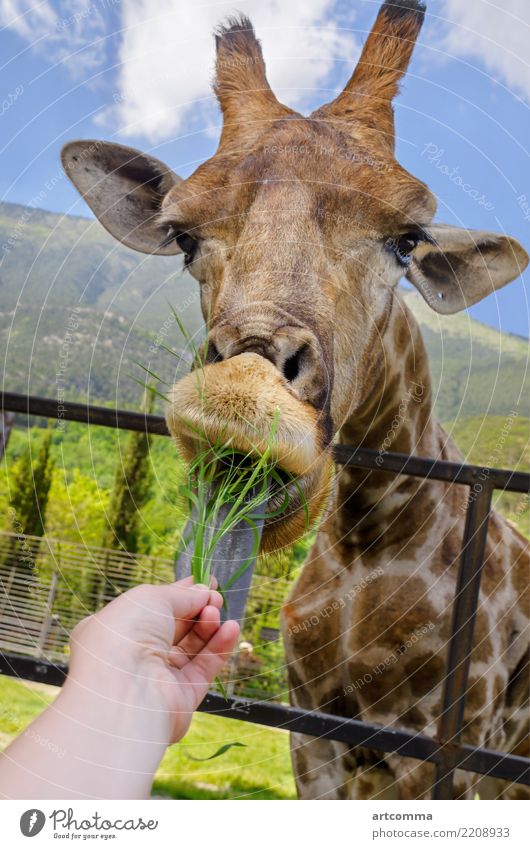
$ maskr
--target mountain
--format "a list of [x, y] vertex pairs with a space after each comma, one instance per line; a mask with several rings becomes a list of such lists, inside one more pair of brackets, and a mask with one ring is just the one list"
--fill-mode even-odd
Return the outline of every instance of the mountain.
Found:
[[[176, 309], [189, 333], [200, 334], [202, 326], [197, 282], [183, 269], [180, 258], [141, 255], [120, 245], [95, 221], [5, 203], [0, 205], [0, 354], [4, 367], [4, 388], [9, 390], [56, 396], [60, 386], [66, 397], [136, 407], [141, 389], [130, 376], [146, 379], [138, 361], [170, 383], [189, 367], [186, 359], [178, 360], [161, 348], [159, 343], [181, 350], [184, 343], [169, 305]], [[513, 408], [522, 416], [530, 416], [530, 378], [528, 341], [501, 333], [472, 320], [467, 313], [444, 317], [433, 312], [416, 292], [405, 291], [405, 298], [420, 324], [429, 354], [433, 379], [436, 415], [444, 421], [473, 416], [506, 416]]]
[[[501, 416], [481, 415], [460, 418], [452, 422], [444, 422], [446, 429], [463, 453], [468, 463], [511, 469], [527, 472], [530, 467], [530, 419], [522, 416], [505, 415]], [[495, 491], [493, 502], [494, 506], [502, 511], [518, 528], [521, 533], [530, 538], [530, 500], [526, 494]]]
[[164, 373], [169, 383], [184, 366], [157, 346], [150, 352], [154, 341], [181, 348], [184, 341], [177, 330], [170, 304], [177, 309], [190, 334], [200, 332], [202, 325], [197, 284], [183, 268], [179, 258], [145, 256], [121, 246], [95, 221], [4, 203], [0, 206], [0, 353], [4, 373], [4, 389], [56, 397], [61, 390], [66, 398], [115, 403], [125, 407], [136, 407], [142, 390], [128, 375], [144, 380], [147, 376], [135, 362]]
[[429, 356], [436, 414], [442, 421], [470, 416], [507, 415], [512, 409], [522, 416], [530, 417], [530, 348], [528, 340], [504, 333], [475, 321], [465, 312], [450, 316], [443, 316], [433, 312], [418, 293], [406, 291], [405, 299], [420, 325]]
[[[0, 309], [11, 310], [19, 306], [81, 306], [125, 316], [141, 327], [149, 327], [157, 331], [167, 317], [167, 301], [174, 303], [184, 311], [187, 324], [192, 332], [197, 331], [198, 294], [195, 282], [187, 272], [182, 272], [181, 258], [147, 256], [125, 248], [110, 236], [96, 220], [61, 215], [14, 204], [0, 203]], [[185, 313], [193, 307], [190, 316]]]

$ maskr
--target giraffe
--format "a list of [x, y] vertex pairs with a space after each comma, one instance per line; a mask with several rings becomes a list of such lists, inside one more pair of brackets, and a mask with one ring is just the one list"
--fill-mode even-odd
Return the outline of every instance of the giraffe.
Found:
[[[314, 521], [321, 519], [315, 543], [285, 605], [282, 624], [292, 704], [435, 735], [467, 493], [458, 485], [344, 468], [332, 473], [331, 448], [333, 440], [449, 461], [462, 457], [433, 415], [429, 369], [421, 332], [398, 289], [404, 275], [435, 312], [453, 315], [516, 278], [529, 262], [525, 250], [511, 237], [433, 223], [437, 204], [429, 188], [396, 162], [393, 102], [423, 22], [425, 6], [417, 0], [387, 0], [381, 7], [350, 80], [336, 98], [306, 117], [278, 102], [268, 83], [261, 49], [248, 18], [232, 18], [218, 30], [215, 91], [224, 118], [218, 151], [184, 181], [155, 157], [118, 144], [94, 141], [73, 141], [63, 149], [63, 167], [105, 228], [122, 243], [147, 254], [178, 255], [199, 283], [208, 341], [203, 375], [209, 389], [207, 412], [188, 377], [174, 387], [168, 425], [183, 447], [193, 455], [193, 441], [174, 412], [183, 409], [213, 433], [221, 421], [238, 447], [250, 443], [242, 420], [265, 429], [277, 405], [283, 410], [277, 435], [282, 463], [297, 476]], [[463, 741], [522, 754], [528, 717], [525, 666], [528, 661], [528, 545], [509, 522], [494, 511], [491, 516], [472, 658]], [[433, 765], [329, 741], [292, 735], [292, 761], [300, 799], [429, 798]], [[266, 521], [262, 547], [269, 551], [290, 544], [303, 532], [303, 500], [292, 489], [288, 514]], [[522, 797], [522, 788], [457, 772], [456, 797], [467, 798], [478, 788], [482, 798]]]

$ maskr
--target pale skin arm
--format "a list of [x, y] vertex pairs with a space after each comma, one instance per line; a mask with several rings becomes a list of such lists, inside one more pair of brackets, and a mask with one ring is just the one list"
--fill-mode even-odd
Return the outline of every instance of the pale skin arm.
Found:
[[70, 673], [58, 697], [0, 756], [0, 798], [23, 799], [64, 799], [84, 798], [121, 799], [148, 798], [154, 774], [168, 745], [179, 740], [187, 731], [193, 714], [233, 649], [239, 633], [238, 624], [232, 620], [220, 625], [221, 595], [214, 590], [191, 583], [191, 578], [166, 586], [140, 586], [125, 593], [96, 614], [82, 621], [72, 633]]

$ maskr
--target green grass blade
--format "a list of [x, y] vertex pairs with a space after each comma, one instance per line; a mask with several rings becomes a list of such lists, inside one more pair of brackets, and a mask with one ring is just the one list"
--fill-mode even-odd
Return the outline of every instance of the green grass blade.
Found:
[[236, 741], [236, 742], [225, 744], [218, 749], [215, 753], [205, 758], [198, 758], [191, 755], [187, 755], [188, 758], [196, 762], [203, 762], [210, 761], [217, 758], [221, 756], [231, 749], [235, 747], [242, 748], [247, 748], [246, 744]]

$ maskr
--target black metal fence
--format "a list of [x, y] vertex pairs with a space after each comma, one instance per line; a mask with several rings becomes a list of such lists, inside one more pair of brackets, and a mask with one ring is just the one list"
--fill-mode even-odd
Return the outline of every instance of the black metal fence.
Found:
[[[461, 744], [461, 738], [468, 683], [468, 675], [493, 490], [530, 493], [530, 474], [422, 458], [389, 452], [383, 455], [373, 450], [337, 445], [334, 450], [336, 464], [357, 468], [432, 479], [474, 487], [476, 497], [469, 498], [455, 595], [447, 665], [443, 686], [442, 709], [435, 739], [399, 728], [381, 726], [347, 718], [270, 703], [256, 702], [245, 698], [227, 700], [210, 693], [201, 706], [202, 711], [337, 741], [430, 762], [436, 765], [436, 776], [433, 788], [433, 799], [452, 799], [454, 772], [459, 769], [530, 786], [530, 760], [519, 756]], [[75, 403], [62, 402], [61, 415], [63, 419], [116, 428], [168, 435], [164, 419], [158, 416]], [[48, 683], [61, 684], [67, 671], [65, 666], [16, 654], [1, 654], [0, 673]], [[4, 392], [0, 397], [0, 409], [32, 416], [57, 418], [58, 406], [55, 400]]]

